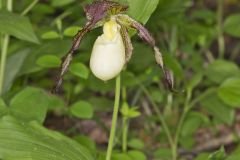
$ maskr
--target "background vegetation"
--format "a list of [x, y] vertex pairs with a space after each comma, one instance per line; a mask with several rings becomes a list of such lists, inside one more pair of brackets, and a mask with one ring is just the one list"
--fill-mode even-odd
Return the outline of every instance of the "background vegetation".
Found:
[[[152, 50], [145, 45], [137, 36], [133, 36], [134, 54], [130, 62], [121, 74], [122, 79], [121, 94], [121, 109], [114, 146], [113, 160], [170, 160], [177, 159], [186, 160], [190, 159], [199, 160], [238, 160], [240, 156], [238, 143], [240, 132], [239, 108], [240, 104], [240, 72], [239, 68], [240, 56], [240, 2], [236, 0], [122, 0], [118, 2], [129, 5], [128, 14], [142, 23], [152, 32], [163, 54], [165, 63], [174, 72], [175, 86], [179, 93], [173, 93], [165, 88], [160, 69], [156, 66]], [[54, 84], [62, 58], [67, 52], [71, 46], [72, 38], [86, 21], [85, 15], [82, 6], [92, 2], [91, 0], [20, 0], [16, 1], [8, 0], [0, 0], [0, 37], [1, 57], [0, 80], [0, 159], [5, 160], [67, 160], [101, 160], [105, 158], [113, 106], [115, 81], [103, 82], [95, 78], [89, 70], [89, 60], [93, 44], [97, 36], [102, 33], [102, 28], [98, 28], [85, 37], [65, 79], [59, 96], [50, 94], [50, 91]]]

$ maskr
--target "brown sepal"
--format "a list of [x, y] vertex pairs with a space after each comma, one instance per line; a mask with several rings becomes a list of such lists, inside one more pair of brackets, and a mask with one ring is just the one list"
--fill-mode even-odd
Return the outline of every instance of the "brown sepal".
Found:
[[133, 47], [130, 36], [129, 35], [127, 28], [125, 26], [121, 25], [121, 30], [120, 30], [123, 41], [125, 47], [126, 63], [129, 62], [130, 58], [131, 59], [133, 51]]

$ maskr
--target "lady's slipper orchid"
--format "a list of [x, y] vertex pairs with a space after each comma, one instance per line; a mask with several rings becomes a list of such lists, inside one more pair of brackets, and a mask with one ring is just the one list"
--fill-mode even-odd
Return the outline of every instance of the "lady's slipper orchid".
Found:
[[173, 78], [171, 72], [167, 69], [165, 67], [163, 62], [162, 55], [157, 46], [154, 39], [146, 28], [140, 23], [123, 13], [129, 8], [127, 6], [108, 0], [96, 0], [91, 4], [87, 5], [84, 9], [86, 13], [87, 22], [83, 28], [78, 32], [74, 38], [72, 47], [64, 58], [61, 67], [61, 71], [56, 84], [54, 88], [53, 92], [57, 92], [60, 87], [62, 83], [64, 74], [66, 73], [71, 62], [74, 54], [78, 49], [84, 35], [92, 30], [97, 27], [103, 25], [103, 34], [97, 38], [93, 48], [91, 57], [90, 62], [90, 67], [95, 76], [102, 80], [106, 81], [113, 78], [119, 74], [123, 68], [125, 64], [130, 60], [132, 53], [133, 48], [130, 37], [128, 31], [131, 28], [137, 31], [140, 38], [146, 42], [154, 50], [155, 54], [155, 58], [158, 65], [162, 70], [169, 89], [173, 90]]
[[125, 49], [123, 41], [121, 36], [120, 31], [121, 26], [117, 24], [115, 20], [111, 18], [111, 20], [105, 23], [103, 27], [103, 34], [97, 38], [93, 47], [92, 53], [90, 61], [90, 67], [94, 75], [98, 78], [104, 81], [110, 80], [111, 79], [115, 77], [120, 73], [124, 66], [125, 62]]

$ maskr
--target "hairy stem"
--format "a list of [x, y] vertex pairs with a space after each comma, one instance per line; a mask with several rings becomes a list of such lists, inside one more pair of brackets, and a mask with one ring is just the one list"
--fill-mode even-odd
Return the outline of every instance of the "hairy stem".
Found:
[[[0, 96], [2, 95], [3, 91], [4, 78], [5, 70], [7, 55], [10, 38], [9, 35], [5, 34], [2, 42], [1, 55], [0, 73]], [[12, 10], [12, 0], [8, 0], [7, 3], [7, 9], [10, 13]], [[2, 9], [2, 2], [1, 0], [0, 6]]]
[[33, 0], [32, 3], [29, 4], [24, 10], [21, 14], [23, 16], [27, 14], [39, 1], [40, 0]]
[[111, 157], [113, 146], [115, 135], [117, 122], [118, 114], [119, 107], [120, 95], [121, 79], [119, 74], [117, 78], [116, 79], [116, 81], [115, 96], [114, 107], [112, 120], [112, 124], [110, 134], [108, 146], [106, 158], [106, 160], [111, 160]]
[[217, 11], [217, 22], [218, 38], [218, 44], [219, 58], [224, 58], [225, 46], [224, 38], [223, 33], [223, 14], [224, 0], [218, 0], [217, 3], [218, 4]]

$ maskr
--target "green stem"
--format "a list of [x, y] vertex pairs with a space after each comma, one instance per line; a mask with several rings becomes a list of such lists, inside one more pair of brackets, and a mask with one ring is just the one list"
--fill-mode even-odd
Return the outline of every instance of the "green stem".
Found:
[[[127, 152], [127, 143], [128, 127], [128, 117], [123, 116], [122, 119], [122, 150], [123, 152]], [[126, 87], [122, 87], [122, 98], [123, 102], [127, 103], [127, 94]]]
[[189, 104], [189, 109], [193, 108], [198, 102], [202, 100], [206, 97], [215, 92], [216, 92], [217, 89], [215, 88], [211, 88], [209, 89], [195, 99]]
[[119, 107], [120, 95], [121, 79], [119, 74], [117, 78], [116, 79], [116, 81], [115, 96], [114, 107], [112, 120], [112, 124], [110, 134], [108, 146], [106, 158], [106, 160], [111, 160], [111, 157], [113, 146], [115, 135], [117, 122], [118, 114]]
[[127, 152], [127, 142], [128, 128], [128, 118], [127, 117], [123, 117], [123, 123], [122, 121], [123, 125], [122, 138], [122, 150], [123, 152]]
[[0, 0], [0, 11], [3, 7], [3, 0]]
[[36, 0], [32, 1], [32, 3], [24, 9], [24, 11], [20, 14], [23, 16], [27, 14], [39, 1], [40, 0]]
[[[1, 57], [0, 72], [0, 96], [2, 95], [3, 91], [4, 78], [5, 70], [7, 55], [8, 47], [10, 39], [9, 35], [5, 34], [3, 39], [1, 51]], [[12, 0], [8, 0], [7, 3], [7, 9], [10, 13], [12, 10]], [[1, 8], [2, 8], [2, 0], [0, 4]]]
[[179, 140], [180, 135], [184, 121], [190, 109], [189, 104], [192, 94], [192, 90], [188, 90], [187, 93], [186, 100], [185, 98], [183, 113], [181, 117], [177, 126], [177, 128], [174, 140], [174, 153], [173, 160], [177, 160], [178, 152], [177, 152]]
[[13, 7], [12, 3], [13, 4], [12, 1], [13, 0], [7, 0], [7, 10], [10, 12], [12, 12], [12, 5]]
[[127, 100], [127, 96], [126, 87], [122, 87], [122, 99], [125, 103]]
[[176, 29], [179, 29], [175, 26], [171, 28], [170, 42], [169, 45], [170, 45], [169, 49], [171, 54], [177, 53], [176, 52], [176, 50], [178, 46], [177, 47], [178, 43], [178, 39], [177, 34], [178, 30]]
[[144, 93], [145, 93], [151, 104], [158, 117], [160, 122], [161, 122], [163, 129], [166, 135], [170, 145], [171, 145], [172, 150], [174, 145], [173, 141], [173, 138], [171, 136], [170, 131], [164, 118], [163, 117], [163, 116], [158, 108], [157, 104], [154, 101], [151, 96], [149, 92], [146, 88], [146, 87], [141, 84], [140, 85], [140, 86], [142, 89]]
[[224, 58], [225, 46], [224, 38], [223, 33], [223, 26], [222, 21], [223, 23], [223, 14], [224, 0], [218, 0], [217, 3], [218, 1], [217, 17], [218, 38], [218, 44], [219, 54], [219, 58]]
[[206, 97], [210, 95], [211, 94], [216, 91], [216, 88], [212, 88], [208, 90], [201, 95], [199, 96], [190, 103], [190, 102], [192, 95], [192, 91], [190, 90], [187, 91], [187, 97], [184, 104], [184, 108], [183, 113], [179, 121], [177, 130], [175, 135], [174, 142], [174, 153], [175, 153], [173, 157], [173, 160], [177, 160], [177, 151], [179, 140], [180, 135], [182, 128], [184, 122], [188, 113], [196, 104], [197, 103], [202, 100]]

